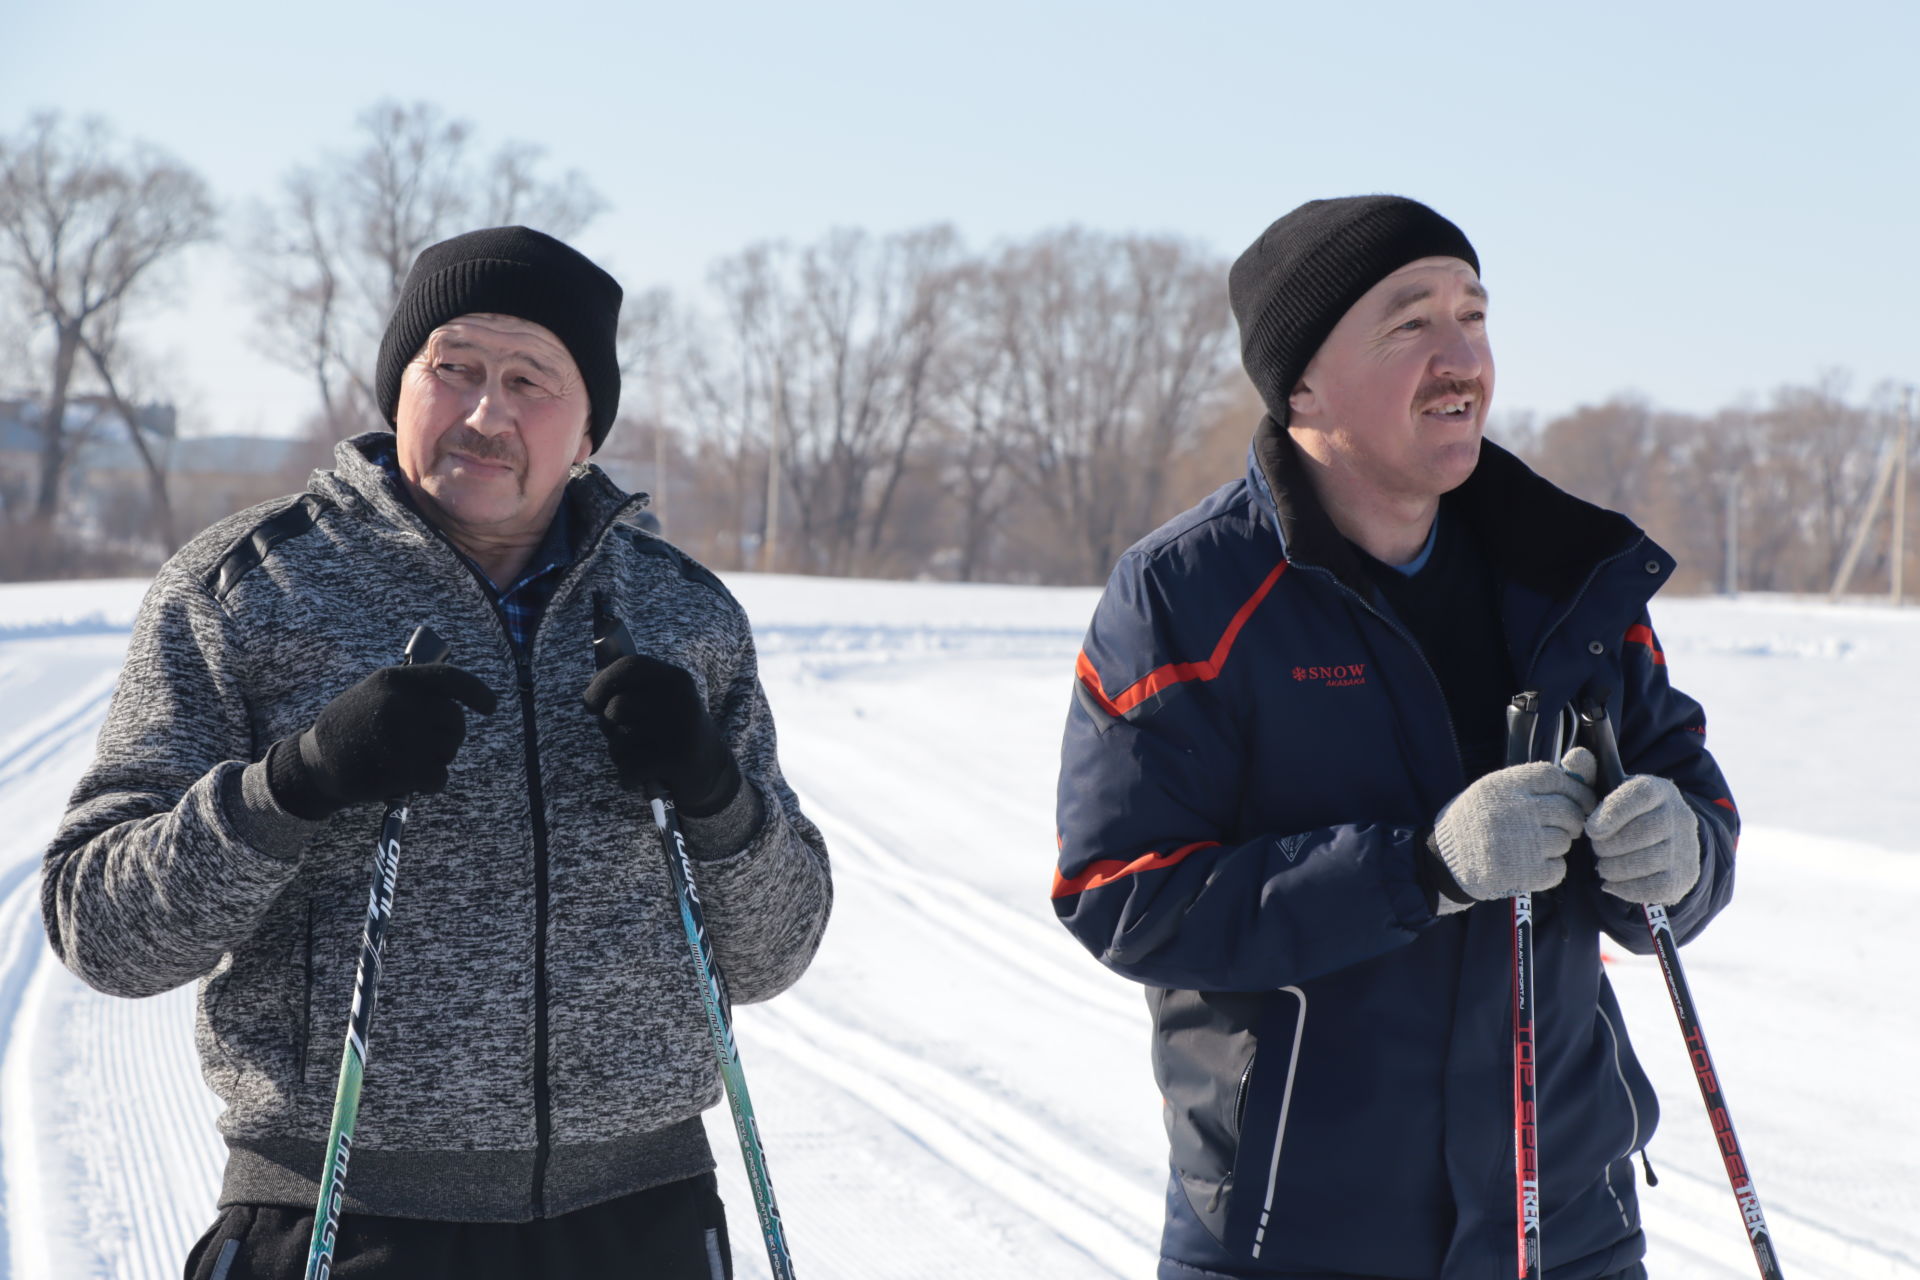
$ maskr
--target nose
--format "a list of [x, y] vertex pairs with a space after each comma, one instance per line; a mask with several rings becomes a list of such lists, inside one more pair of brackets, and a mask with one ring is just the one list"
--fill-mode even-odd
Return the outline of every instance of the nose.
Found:
[[1436, 376], [1462, 381], [1470, 381], [1483, 377], [1490, 362], [1490, 353], [1486, 350], [1483, 336], [1469, 331], [1459, 323], [1447, 327], [1444, 344], [1434, 353], [1433, 370]]
[[506, 431], [512, 427], [512, 417], [506, 407], [505, 398], [498, 387], [490, 385], [483, 388], [481, 394], [466, 419], [466, 425], [478, 432], [489, 435]]

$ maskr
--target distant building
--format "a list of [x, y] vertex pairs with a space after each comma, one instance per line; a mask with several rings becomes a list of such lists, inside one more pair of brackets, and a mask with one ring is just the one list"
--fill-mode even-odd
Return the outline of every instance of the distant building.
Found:
[[[237, 436], [179, 437], [176, 411], [171, 404], [148, 404], [135, 409], [148, 448], [167, 475], [177, 514], [198, 520], [203, 508], [222, 514], [283, 491], [306, 445], [300, 440]], [[74, 443], [63, 480], [64, 519], [101, 529], [118, 529], [126, 524], [124, 507], [131, 497], [143, 502], [149, 490], [148, 469], [128, 437], [126, 426], [105, 396], [77, 396], [68, 401], [65, 420], [69, 440]], [[37, 398], [0, 399], [0, 514], [32, 503], [40, 480], [44, 404]]]
[[[67, 477], [72, 481], [97, 464], [112, 459], [115, 450], [124, 451], [138, 467], [140, 461], [127, 441], [126, 426], [105, 396], [75, 396], [68, 401], [63, 419], [72, 454], [67, 461]], [[42, 424], [47, 410], [39, 398], [0, 399], [0, 493], [11, 493], [18, 479], [30, 489], [38, 484], [43, 446]], [[177, 435], [177, 413], [171, 404], [152, 404], [135, 408], [135, 415], [145, 435], [162, 447]]]

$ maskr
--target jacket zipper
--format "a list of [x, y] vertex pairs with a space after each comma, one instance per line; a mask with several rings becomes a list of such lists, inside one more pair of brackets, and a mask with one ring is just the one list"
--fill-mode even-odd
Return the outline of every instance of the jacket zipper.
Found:
[[549, 903], [549, 852], [539, 760], [532, 670], [527, 659], [516, 651], [516, 675], [520, 699], [535, 856], [535, 1008], [534, 1085], [536, 1120], [536, 1149], [532, 1175], [532, 1206], [535, 1219], [545, 1218], [544, 1182], [551, 1144], [551, 1111], [548, 1072], [549, 1043], [546, 959]]
[[583, 573], [583, 568], [592, 558], [621, 514], [631, 507], [645, 507], [644, 495], [637, 495], [616, 506], [601, 523], [576, 543], [576, 555], [545, 604], [528, 637], [524, 655], [513, 641], [511, 627], [491, 585], [436, 525], [410, 510], [428, 536], [444, 545], [471, 577], [491, 609], [512, 653], [522, 715], [523, 742], [535, 855], [535, 1021], [534, 1076], [536, 1147], [531, 1183], [533, 1218], [545, 1218], [544, 1182], [551, 1148], [551, 1108], [548, 1070], [549, 1042], [546, 961], [549, 903], [549, 852], [543, 789], [541, 785], [531, 658], [540, 629], [552, 607]]
[[1433, 688], [1440, 697], [1440, 704], [1451, 742], [1455, 750], [1456, 763], [1463, 779], [1465, 770], [1464, 757], [1442, 684], [1418, 642], [1408, 630], [1393, 618], [1382, 612], [1330, 570], [1318, 565], [1303, 564], [1298, 567], [1319, 573], [1338, 590], [1350, 598], [1364, 610], [1376, 618], [1407, 643], [1428, 675]]
[[[532, 1212], [535, 1220], [545, 1218], [544, 1183], [551, 1145], [551, 1112], [548, 1073], [549, 1044], [546, 960], [548, 921], [548, 836], [537, 740], [537, 720], [530, 657], [515, 644], [504, 611], [489, 585], [436, 527], [428, 526], [433, 536], [444, 542], [472, 577], [493, 612], [513, 655], [516, 687], [521, 708], [523, 748], [534, 847], [535, 929], [534, 986], [535, 1001], [534, 1086], [536, 1145], [531, 1181]], [[547, 611], [543, 609], [526, 644], [529, 655]], [[549, 608], [567, 582], [563, 580], [547, 603]]]
[[[544, 1184], [551, 1145], [551, 1106], [548, 1073], [549, 1041], [546, 960], [549, 904], [549, 846], [537, 738], [537, 720], [530, 655], [547, 610], [568, 583], [566, 578], [557, 586], [528, 637], [525, 655], [515, 643], [505, 613], [490, 585], [438, 528], [427, 524], [428, 532], [455, 553], [456, 561], [467, 570], [490, 607], [513, 655], [516, 688], [521, 708], [523, 751], [534, 848], [535, 923], [534, 989], [535, 999], [534, 1055], [534, 1090], [536, 1145], [530, 1188], [533, 1218], [545, 1218]], [[577, 560], [568, 577], [579, 567]]]
[[552, 607], [582, 573], [620, 514], [638, 500], [630, 497], [578, 543], [578, 553], [548, 599], [529, 634], [524, 654], [513, 641], [511, 628], [491, 586], [439, 528], [422, 519], [421, 523], [429, 535], [446, 546], [479, 587], [512, 651], [522, 716], [523, 743], [534, 847], [535, 895], [535, 1010], [534, 1085], [536, 1147], [531, 1182], [533, 1218], [545, 1218], [544, 1184], [551, 1146], [551, 1104], [548, 1065], [549, 1052], [547, 950], [549, 903], [549, 844], [537, 741], [537, 722], [531, 658], [540, 629]]

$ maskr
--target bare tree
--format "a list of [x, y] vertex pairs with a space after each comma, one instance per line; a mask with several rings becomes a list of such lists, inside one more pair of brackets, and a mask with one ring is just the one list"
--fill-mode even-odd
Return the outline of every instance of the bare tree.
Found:
[[955, 574], [960, 581], [975, 581], [983, 575], [997, 542], [1001, 518], [1013, 498], [1010, 443], [1004, 425], [1010, 416], [1008, 405], [1013, 392], [1013, 364], [997, 324], [998, 295], [983, 265], [973, 261], [951, 274], [950, 284], [959, 332], [935, 372], [937, 466], [952, 507]]
[[520, 222], [565, 239], [583, 229], [605, 206], [599, 194], [575, 171], [551, 180], [541, 174], [542, 150], [524, 142], [506, 141], [489, 156], [476, 155], [469, 124], [448, 118], [430, 104], [385, 101], [364, 112], [357, 122], [362, 141], [357, 150], [296, 169], [286, 177], [279, 202], [257, 210], [243, 256], [259, 287], [262, 345], [267, 356], [311, 378], [322, 407], [324, 428], [335, 438], [379, 417], [372, 382], [375, 351], [406, 273], [421, 250], [440, 240], [478, 227]]
[[781, 309], [779, 274], [789, 253], [783, 245], [761, 242], [713, 265], [708, 282], [721, 303], [717, 321], [689, 313], [679, 327], [677, 392], [699, 436], [707, 440], [725, 477], [724, 494], [736, 531], [733, 564], [748, 564], [750, 547], [761, 549], [760, 569], [775, 568], [767, 553], [774, 509], [770, 500], [780, 483], [773, 468], [776, 415], [786, 375], [786, 312]]
[[[720, 326], [686, 360], [691, 402], [707, 430], [727, 442], [740, 467], [742, 512], [754, 507], [747, 489], [749, 456], [764, 459], [764, 500], [758, 505], [763, 567], [790, 567], [837, 574], [881, 571], [895, 555], [891, 530], [903, 485], [933, 416], [938, 362], [952, 324], [948, 284], [959, 255], [959, 239], [949, 227], [937, 226], [879, 237], [843, 229], [797, 251], [783, 244], [758, 244], [717, 264], [710, 277], [721, 303]], [[797, 537], [782, 546], [782, 500], [791, 501]]]
[[1815, 590], [1831, 583], [1844, 555], [1852, 525], [1872, 479], [1880, 435], [1872, 431], [1869, 411], [1846, 403], [1847, 378], [1837, 371], [1826, 371], [1813, 387], [1779, 387], [1771, 405], [1762, 416], [1767, 454], [1794, 477], [1794, 505], [1803, 539], [1796, 589]]
[[36, 115], [18, 137], [0, 141], [0, 270], [14, 278], [29, 316], [53, 339], [45, 405], [40, 427], [43, 450], [32, 518], [44, 527], [51, 524], [59, 505], [63, 476], [73, 451], [65, 414], [78, 360], [84, 350], [94, 354], [97, 370], [128, 307], [147, 300], [141, 292], [159, 267], [187, 247], [212, 237], [215, 211], [205, 183], [196, 173], [141, 143], [121, 148], [104, 124], [93, 119], [71, 129], [55, 113]]
[[168, 556], [179, 547], [168, 486], [167, 458], [147, 438], [154, 425], [138, 412], [132, 398], [127, 366], [130, 358], [120, 336], [120, 305], [103, 309], [94, 332], [81, 334], [81, 345], [110, 405], [124, 427], [147, 476], [151, 507], [150, 530]]
[[1549, 422], [1531, 443], [1530, 458], [1545, 476], [1589, 501], [1643, 520], [1653, 489], [1653, 477], [1662, 458], [1654, 408], [1643, 396], [1620, 394], [1597, 406], [1582, 406]]
[[625, 488], [650, 491], [656, 516], [664, 514], [669, 455], [679, 456], [679, 443], [668, 438], [666, 384], [671, 375], [678, 338], [679, 316], [669, 289], [655, 288], [624, 298], [616, 336], [617, 361], [623, 384], [620, 414], [594, 460]]
[[1164, 503], [1167, 463], [1189, 440], [1207, 402], [1222, 392], [1230, 365], [1224, 264], [1182, 241], [1140, 236], [1112, 237], [1070, 228], [1004, 249], [989, 271], [999, 297], [995, 327], [1012, 375], [1005, 422], [1023, 492], [1048, 514], [1068, 557], [1061, 570], [1076, 581], [1099, 581], [1122, 550], [1168, 514]]
[[858, 231], [836, 231], [802, 253], [793, 303], [798, 313], [785, 332], [792, 338], [780, 400], [786, 430], [781, 446], [809, 567], [834, 575], [876, 570], [884, 559], [889, 518], [912, 451], [931, 416], [932, 371], [950, 327], [947, 282], [959, 245], [953, 230], [943, 225], [875, 240]]

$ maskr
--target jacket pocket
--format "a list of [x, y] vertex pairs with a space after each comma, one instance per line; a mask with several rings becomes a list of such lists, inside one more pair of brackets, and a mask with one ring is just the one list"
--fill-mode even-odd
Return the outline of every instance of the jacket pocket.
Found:
[[1597, 1002], [1601, 1035], [1609, 1054], [1608, 1076], [1611, 1087], [1617, 1090], [1627, 1117], [1628, 1132], [1622, 1150], [1605, 1153], [1612, 1161], [1623, 1159], [1646, 1147], [1658, 1122], [1659, 1114], [1657, 1097], [1635, 1055], [1625, 1030], [1624, 1021], [1611, 985], [1603, 976]]
[[1276, 1233], [1275, 1212], [1289, 1122], [1294, 1113], [1299, 1062], [1306, 1029], [1308, 1001], [1300, 987], [1284, 987], [1268, 996], [1269, 1009], [1262, 1025], [1257, 1060], [1250, 1065], [1231, 1180], [1221, 1226], [1222, 1242], [1259, 1260], [1268, 1249]]
[[1259, 1044], [1257, 1033], [1269, 997], [1263, 994], [1223, 993], [1149, 989], [1148, 996], [1156, 1027], [1152, 1065], [1162, 1094], [1172, 1167], [1196, 1216], [1217, 1239], [1222, 1237], [1244, 1113], [1254, 1090]]

